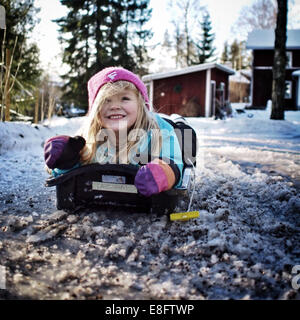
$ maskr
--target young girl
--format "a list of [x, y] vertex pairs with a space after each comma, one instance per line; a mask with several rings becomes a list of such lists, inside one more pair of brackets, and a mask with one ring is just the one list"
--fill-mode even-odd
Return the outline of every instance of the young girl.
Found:
[[87, 120], [78, 136], [74, 137], [62, 136], [56, 136], [46, 141], [44, 148], [45, 161], [48, 168], [52, 169], [52, 174], [56, 176], [81, 165], [97, 162], [102, 163], [123, 163], [134, 164], [140, 167], [135, 178], [135, 186], [142, 195], [148, 196], [180, 186], [183, 166], [182, 155], [178, 140], [172, 125], [155, 113], [149, 112], [149, 100], [145, 84], [133, 73], [123, 68], [111, 67], [104, 69], [95, 75], [88, 81], [89, 109]]

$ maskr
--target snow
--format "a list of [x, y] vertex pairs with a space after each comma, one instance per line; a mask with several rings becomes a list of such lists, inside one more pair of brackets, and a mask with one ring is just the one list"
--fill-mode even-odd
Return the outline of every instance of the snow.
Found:
[[[274, 30], [266, 30], [260, 29], [262, 30], [253, 30], [248, 36], [248, 38], [246, 48], [249, 49], [272, 49], [274, 48], [275, 38], [275, 34]], [[287, 40], [286, 45], [287, 49], [292, 49], [299, 48], [300, 44], [299, 40], [300, 30], [300, 29], [295, 29], [293, 30], [287, 30]]]
[[51, 120], [47, 120], [42, 124], [34, 124], [22, 122], [0, 122], [0, 131], [1, 135], [0, 140], [0, 154], [3, 154], [7, 152], [19, 155], [21, 151], [28, 155], [28, 151], [39, 154], [41, 153], [41, 148], [45, 140], [53, 136], [60, 134], [73, 134], [80, 128], [83, 119], [79, 118], [67, 119], [68, 118], [54, 116]]
[[[196, 189], [191, 210], [199, 210], [199, 218], [183, 222], [170, 222], [167, 216], [110, 212], [99, 212], [87, 210], [70, 214], [55, 209], [55, 189], [44, 187], [44, 181], [48, 177], [43, 160], [43, 145], [46, 139], [58, 134], [75, 135], [86, 117], [68, 119], [61, 117], [56, 117], [37, 125], [22, 122], [0, 123], [0, 264], [6, 268], [7, 280], [6, 293], [0, 290], [0, 298], [63, 299], [197, 299], [299, 299], [299, 294], [292, 286], [292, 267], [300, 264], [299, 240], [300, 182], [300, 111], [285, 112], [285, 121], [269, 120], [270, 110], [246, 110], [244, 104], [235, 104], [232, 118], [217, 120], [210, 118], [186, 118], [196, 128], [199, 144], [196, 173]], [[186, 210], [188, 204], [183, 202], [178, 210]]]
[[[236, 71], [234, 75], [230, 75], [229, 77], [229, 81], [231, 82], [235, 82], [244, 83], [250, 84], [250, 82], [249, 78], [248, 78], [243, 74], [247, 72], [248, 71]], [[251, 78], [251, 75], [250, 76]]]

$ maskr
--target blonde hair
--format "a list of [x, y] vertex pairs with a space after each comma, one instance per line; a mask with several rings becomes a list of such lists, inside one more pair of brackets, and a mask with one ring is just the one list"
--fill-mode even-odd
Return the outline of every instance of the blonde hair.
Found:
[[[135, 85], [130, 82], [124, 80], [106, 84], [100, 89], [98, 93], [86, 122], [82, 128], [80, 134], [86, 139], [86, 144], [81, 153], [81, 162], [85, 164], [93, 162], [98, 148], [103, 142], [97, 141], [97, 137], [103, 128], [101, 121], [100, 113], [106, 99], [107, 99], [123, 90], [129, 89], [134, 91], [138, 99], [138, 107], [137, 118], [133, 126], [128, 133], [127, 138], [126, 150], [121, 150], [119, 145], [119, 152], [116, 153], [114, 161], [124, 163], [129, 163], [129, 159], [128, 155], [131, 153], [136, 153], [140, 142], [137, 136], [137, 129], [142, 129], [147, 132], [151, 131], [151, 154], [159, 155], [161, 148], [161, 139], [159, 127], [155, 119], [151, 114], [146, 106], [145, 102], [142, 95]], [[124, 160], [124, 153], [126, 157]]]

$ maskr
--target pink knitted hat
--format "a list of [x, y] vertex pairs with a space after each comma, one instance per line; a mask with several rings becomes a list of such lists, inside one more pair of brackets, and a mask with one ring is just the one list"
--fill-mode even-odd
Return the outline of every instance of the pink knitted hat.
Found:
[[89, 109], [90, 113], [92, 106], [99, 91], [101, 87], [105, 84], [109, 82], [114, 82], [122, 80], [128, 81], [134, 84], [141, 93], [149, 110], [149, 100], [146, 87], [144, 83], [140, 80], [138, 76], [131, 72], [123, 68], [113, 67], [109, 67], [104, 69], [92, 76], [88, 82], [88, 87]]

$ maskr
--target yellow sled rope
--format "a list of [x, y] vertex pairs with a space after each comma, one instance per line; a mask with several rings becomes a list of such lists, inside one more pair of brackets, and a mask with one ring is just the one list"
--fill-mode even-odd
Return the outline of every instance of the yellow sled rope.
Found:
[[190, 198], [190, 202], [189, 203], [187, 212], [173, 213], [170, 214], [170, 220], [173, 221], [187, 221], [194, 218], [198, 218], [199, 216], [199, 211], [190, 211], [191, 206], [195, 190], [195, 168], [193, 164], [190, 159], [188, 159], [191, 164], [193, 168], [194, 180], [194, 184], [192, 194]]
[[173, 221], [187, 221], [191, 219], [199, 217], [199, 211], [189, 211], [191, 212], [186, 212], [174, 213], [170, 214], [170, 220]]

